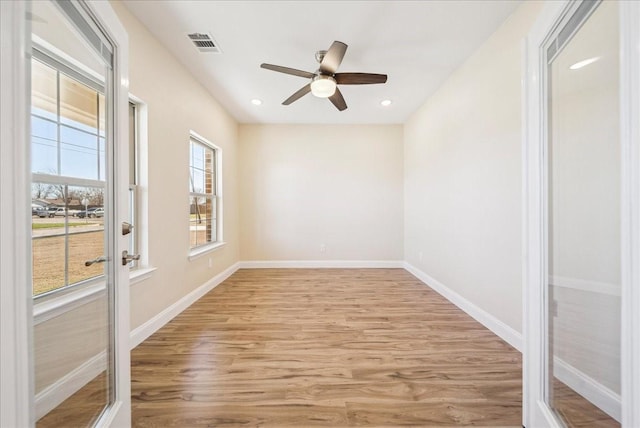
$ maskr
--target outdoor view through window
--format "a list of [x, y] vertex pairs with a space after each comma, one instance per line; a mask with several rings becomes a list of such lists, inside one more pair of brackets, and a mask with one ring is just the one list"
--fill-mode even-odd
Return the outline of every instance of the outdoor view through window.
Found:
[[31, 106], [32, 170], [32, 243], [33, 265], [33, 295], [37, 296], [103, 275], [104, 264], [98, 263], [85, 267], [85, 261], [98, 258], [104, 254], [104, 197], [106, 169], [105, 152], [105, 103], [101, 84], [36, 50], [32, 62], [32, 102]]

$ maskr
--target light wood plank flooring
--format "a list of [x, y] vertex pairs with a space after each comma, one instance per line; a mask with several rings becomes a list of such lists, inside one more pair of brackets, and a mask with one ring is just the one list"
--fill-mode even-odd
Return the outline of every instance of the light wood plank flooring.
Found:
[[305, 269], [287, 270], [269, 269], [239, 271], [132, 351], [132, 401], [133, 425], [140, 427], [258, 426], [295, 427], [330, 426], [521, 426], [521, 354], [403, 269]]
[[[141, 427], [242, 426], [390, 426], [447, 426], [458, 425], [519, 426], [521, 415], [521, 355], [403, 270], [245, 270], [239, 272], [135, 349], [132, 354], [133, 425]], [[89, 427], [101, 410], [106, 379], [101, 374], [37, 423], [38, 428]], [[570, 427], [615, 427], [620, 425], [565, 385], [555, 381], [556, 407]]]

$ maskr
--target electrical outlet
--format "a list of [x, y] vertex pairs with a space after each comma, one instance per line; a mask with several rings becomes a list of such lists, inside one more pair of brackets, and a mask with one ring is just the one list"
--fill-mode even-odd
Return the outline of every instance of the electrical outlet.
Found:
[[325, 253], [326, 251], [326, 246], [325, 244], [321, 244], [320, 247], [320, 251], [321, 253]]
[[213, 261], [211, 257], [209, 257], [208, 260], [208, 268], [212, 268], [213, 266]]

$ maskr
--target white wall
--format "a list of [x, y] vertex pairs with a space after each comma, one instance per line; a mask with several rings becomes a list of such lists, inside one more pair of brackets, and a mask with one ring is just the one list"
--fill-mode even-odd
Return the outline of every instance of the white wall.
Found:
[[[148, 183], [147, 189], [149, 214], [149, 263], [158, 268], [151, 278], [131, 287], [131, 329], [136, 328], [214, 276], [239, 260], [238, 225], [237, 154], [237, 123], [169, 52], [148, 31], [120, 2], [111, 2], [129, 35], [130, 51], [130, 92], [148, 105]], [[189, 130], [193, 130], [221, 148], [223, 153], [224, 235], [227, 245], [211, 254], [213, 268], [208, 267], [208, 255], [189, 262], [188, 257], [189, 250], [188, 219], [189, 213], [188, 174]]]
[[535, 20], [542, 6], [540, 2], [524, 2], [522, 6], [483, 44], [405, 124], [405, 259], [411, 264], [517, 331], [522, 331], [521, 246], [521, 41]]
[[241, 204], [240, 225], [241, 259], [256, 261], [279, 260], [403, 260], [403, 160], [402, 125], [353, 125], [349, 126], [279, 125], [240, 125], [239, 173]]

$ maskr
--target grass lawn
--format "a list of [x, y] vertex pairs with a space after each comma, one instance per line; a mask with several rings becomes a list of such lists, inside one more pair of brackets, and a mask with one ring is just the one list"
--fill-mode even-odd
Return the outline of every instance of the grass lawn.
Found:
[[[104, 274], [104, 264], [95, 264], [89, 267], [84, 266], [84, 262], [100, 256], [104, 254], [104, 231], [95, 231], [97, 232], [44, 237], [32, 240], [33, 262], [33, 293], [37, 295], [65, 285], [65, 283], [70, 284]], [[67, 266], [65, 266], [65, 254], [68, 250], [68, 259]], [[69, 242], [64, 243], [67, 237]], [[67, 273], [65, 282], [65, 269]]]
[[[66, 225], [63, 223], [32, 223], [32, 230], [38, 229], [57, 228], [62, 228]], [[86, 223], [69, 223], [68, 226], [70, 227], [81, 226], [85, 226], [88, 224]]]

